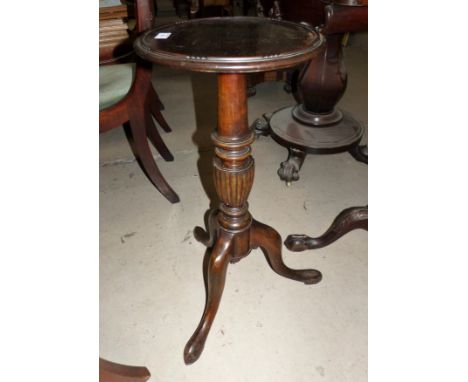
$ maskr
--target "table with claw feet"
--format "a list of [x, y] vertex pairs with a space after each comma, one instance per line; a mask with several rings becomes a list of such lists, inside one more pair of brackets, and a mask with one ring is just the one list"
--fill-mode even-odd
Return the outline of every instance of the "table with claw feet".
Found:
[[212, 137], [215, 146], [214, 165], [214, 184], [221, 203], [218, 209], [210, 212], [208, 232], [196, 232], [196, 238], [211, 249], [207, 272], [207, 298], [205, 308], [199, 325], [185, 347], [184, 358], [186, 365], [195, 362], [201, 354], [222, 297], [228, 264], [234, 263], [247, 256], [252, 249], [261, 248], [273, 270], [282, 276], [308, 284], [315, 284], [321, 280], [321, 273], [316, 270], [294, 270], [286, 266], [282, 259], [282, 240], [278, 232], [271, 227], [254, 220], [248, 210], [247, 200], [254, 181], [254, 161], [250, 149], [256, 135], [248, 125], [247, 110], [246, 73], [276, 70], [296, 66], [312, 58], [319, 52], [323, 42], [323, 37], [307, 26], [284, 21], [251, 17], [197, 19], [159, 27], [148, 32], [135, 42], [135, 48], [138, 54], [149, 61], [187, 70], [218, 73], [218, 126]]

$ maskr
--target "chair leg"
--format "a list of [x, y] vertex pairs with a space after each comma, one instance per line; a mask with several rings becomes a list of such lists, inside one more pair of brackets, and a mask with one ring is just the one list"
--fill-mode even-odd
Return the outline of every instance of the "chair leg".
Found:
[[171, 132], [172, 130], [164, 118], [161, 112], [164, 108], [164, 106], [160, 100], [156, 92], [152, 86], [150, 86], [147, 96], [147, 101], [150, 107], [151, 112], [156, 120], [165, 132]]
[[152, 113], [154, 117], [163, 130], [168, 133], [172, 131], [172, 130], [163, 116], [161, 112], [156, 110], [155, 112], [153, 109]]
[[163, 104], [154, 88], [151, 83], [149, 88], [148, 97], [149, 95], [149, 100], [157, 109], [158, 110], [163, 111], [165, 108], [164, 104]]
[[155, 148], [160, 153], [164, 160], [169, 161], [173, 161], [174, 157], [165, 144], [160, 135], [155, 125], [151, 114], [148, 106], [146, 106], [144, 111], [146, 122], [146, 132], [147, 136]]
[[129, 122], [135, 148], [135, 155], [139, 160], [144, 171], [150, 180], [159, 191], [172, 203], [176, 203], [180, 201], [179, 197], [169, 185], [159, 170], [150, 149], [147, 138], [144, 108], [134, 103], [133, 107], [129, 107]]

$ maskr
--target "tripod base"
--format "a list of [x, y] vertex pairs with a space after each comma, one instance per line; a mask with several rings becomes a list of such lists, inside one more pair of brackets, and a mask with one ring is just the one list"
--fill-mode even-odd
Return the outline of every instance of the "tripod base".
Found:
[[195, 239], [212, 248], [206, 272], [207, 298], [204, 312], [199, 325], [185, 347], [184, 354], [184, 360], [186, 364], [194, 363], [201, 355], [206, 340], [218, 309], [224, 287], [228, 264], [237, 262], [248, 255], [252, 249], [261, 248], [272, 269], [279, 275], [308, 284], [317, 284], [322, 278], [322, 274], [317, 270], [310, 269], [296, 270], [287, 267], [282, 258], [282, 239], [278, 232], [271, 227], [252, 219], [249, 227], [241, 232], [231, 232], [219, 226], [216, 210], [212, 210], [208, 220], [208, 231], [206, 232], [197, 227], [194, 232]]

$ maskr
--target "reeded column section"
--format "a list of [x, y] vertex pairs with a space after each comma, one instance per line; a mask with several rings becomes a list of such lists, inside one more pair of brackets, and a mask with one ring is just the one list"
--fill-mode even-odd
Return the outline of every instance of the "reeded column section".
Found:
[[219, 219], [220, 226], [230, 232], [240, 232], [249, 229], [252, 219], [248, 211], [247, 200], [253, 183], [254, 173], [254, 161], [251, 155], [251, 150], [250, 146], [254, 139], [254, 134], [248, 127], [247, 111], [246, 77], [242, 74], [218, 74], [218, 127], [212, 138], [215, 145], [214, 172], [214, 182], [216, 190], [221, 201]]

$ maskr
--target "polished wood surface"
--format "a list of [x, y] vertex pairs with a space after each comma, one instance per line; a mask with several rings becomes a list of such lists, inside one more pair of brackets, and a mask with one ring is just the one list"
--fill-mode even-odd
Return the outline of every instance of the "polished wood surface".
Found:
[[[298, 79], [298, 85], [297, 94], [303, 108], [308, 112], [312, 112], [313, 116], [320, 119], [314, 125], [320, 126], [322, 119], [329, 118], [339, 100], [341, 99], [346, 89], [347, 81], [347, 74], [343, 59], [341, 46], [342, 34], [335, 35], [327, 35], [326, 48], [322, 51], [317, 59], [311, 60], [305, 68], [301, 72]], [[336, 121], [328, 121], [325, 123], [337, 122]], [[312, 125], [315, 123], [311, 121]]]
[[219, 119], [217, 132], [212, 135], [215, 146], [214, 171], [214, 181], [216, 190], [221, 203], [218, 209], [211, 211], [207, 232], [201, 232], [199, 227], [195, 232], [195, 237], [207, 246], [212, 246], [207, 271], [207, 299], [203, 315], [197, 328], [185, 347], [184, 359], [187, 364], [195, 362], [200, 356], [218, 308], [224, 287], [228, 263], [236, 263], [248, 255], [252, 249], [261, 248], [273, 270], [280, 275], [307, 284], [315, 284], [321, 280], [321, 273], [315, 269], [295, 270], [286, 266], [281, 255], [282, 242], [279, 233], [271, 227], [254, 220], [248, 210], [247, 200], [253, 184], [254, 172], [254, 163], [250, 146], [254, 140], [254, 135], [247, 125], [247, 99], [245, 74], [219, 74], [218, 79], [218, 101]]
[[346, 32], [358, 32], [367, 30], [368, 22], [368, 6], [349, 6], [332, 4], [334, 5], [328, 5], [324, 8], [325, 14], [325, 20], [324, 25], [321, 29], [321, 32], [327, 35], [330, 35], [335, 33], [342, 34]]
[[339, 122], [343, 116], [335, 107], [345, 92], [347, 83], [347, 73], [343, 57], [342, 42], [345, 32], [363, 31], [367, 29], [367, 7], [356, 7], [332, 5], [326, 5], [325, 10], [325, 23], [319, 30], [326, 35], [325, 49], [321, 50], [318, 57], [310, 62], [300, 73], [297, 95], [300, 105], [295, 110], [294, 115], [296, 119], [305, 124], [316, 126], [324, 126]]
[[[218, 309], [224, 288], [228, 264], [237, 262], [248, 255], [252, 249], [261, 248], [273, 270], [282, 276], [308, 284], [315, 284], [321, 280], [320, 272], [312, 269], [294, 270], [284, 264], [281, 253], [282, 246], [281, 237], [276, 230], [253, 219], [249, 211], [247, 200], [253, 184], [254, 174], [254, 160], [251, 154], [251, 145], [255, 138], [253, 130], [249, 128], [247, 118], [247, 89], [246, 72], [253, 72], [268, 68], [275, 69], [304, 62], [316, 53], [322, 42], [321, 36], [308, 28], [296, 24], [256, 18], [231, 18], [231, 23], [221, 19], [197, 20], [187, 28], [186, 22], [152, 31], [136, 42], [137, 52], [153, 62], [199, 71], [218, 71], [218, 126], [212, 137], [215, 148], [213, 163], [215, 188], [220, 202], [219, 207], [210, 212], [207, 233], [197, 227], [193, 235], [211, 249], [205, 271], [207, 283], [206, 303], [200, 323], [186, 345], [184, 352], [184, 360], [187, 365], [195, 362], [201, 354]], [[201, 43], [206, 49], [196, 48], [196, 54], [207, 59], [194, 59], [194, 42], [200, 42], [199, 37], [203, 35], [203, 29], [211, 36], [216, 29], [218, 35], [226, 38], [226, 49], [222, 49], [222, 40], [219, 45]], [[163, 44], [149, 42], [148, 40], [164, 30], [173, 33], [180, 46], [170, 48]], [[282, 45], [273, 43], [281, 39], [288, 47], [284, 55]]]
[[132, 366], [125, 365], [112, 362], [99, 358], [99, 382], [143, 382], [147, 381], [151, 377], [150, 373], [146, 367]]
[[331, 244], [346, 234], [354, 230], [359, 229], [368, 230], [368, 206], [363, 207], [353, 207], [343, 210], [335, 219], [325, 233], [318, 237], [312, 237], [302, 234], [298, 234], [288, 235], [284, 243], [289, 250], [297, 252], [306, 250], [322, 248]]
[[242, 73], [259, 72], [279, 69], [297, 65], [317, 55], [317, 49], [323, 44], [323, 37], [317, 32], [306, 26], [284, 21], [266, 19], [254, 17], [230, 17], [220, 18], [196, 19], [163, 26], [150, 30], [135, 42], [135, 49], [140, 56], [153, 62], [193, 71], [209, 72]]

